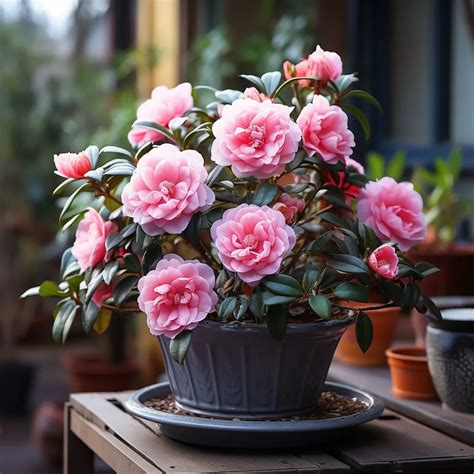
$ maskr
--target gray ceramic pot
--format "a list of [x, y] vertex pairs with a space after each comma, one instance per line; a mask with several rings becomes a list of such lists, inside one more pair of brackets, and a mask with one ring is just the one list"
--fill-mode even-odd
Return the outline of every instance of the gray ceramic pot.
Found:
[[288, 325], [286, 337], [281, 341], [273, 340], [265, 326], [256, 324], [224, 324], [208, 321], [201, 323], [194, 329], [190, 348], [183, 365], [176, 363], [169, 354], [169, 339], [163, 336], [159, 338], [172, 391], [179, 406], [192, 412], [214, 416], [246, 419], [290, 416], [310, 412], [317, 402], [338, 342], [346, 328], [355, 321], [352, 316], [342, 320]]
[[474, 413], [474, 321], [438, 320], [430, 318], [427, 331], [426, 346], [429, 368], [433, 382], [440, 398], [445, 406], [458, 411], [469, 413]]

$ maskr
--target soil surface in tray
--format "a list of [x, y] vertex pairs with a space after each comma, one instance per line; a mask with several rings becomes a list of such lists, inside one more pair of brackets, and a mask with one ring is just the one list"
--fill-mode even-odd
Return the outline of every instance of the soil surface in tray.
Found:
[[[326, 391], [321, 394], [320, 399], [316, 408], [312, 413], [302, 416], [298, 416], [268, 420], [260, 420], [263, 421], [289, 421], [312, 420], [319, 420], [344, 417], [358, 414], [367, 410], [367, 404], [355, 398], [351, 398], [331, 391]], [[163, 412], [178, 415], [192, 416], [204, 418], [212, 418], [207, 416], [199, 415], [186, 411], [176, 406], [174, 396], [170, 395], [160, 398], [151, 398], [143, 403], [148, 407]], [[238, 418], [234, 418], [235, 421], [241, 421]]]

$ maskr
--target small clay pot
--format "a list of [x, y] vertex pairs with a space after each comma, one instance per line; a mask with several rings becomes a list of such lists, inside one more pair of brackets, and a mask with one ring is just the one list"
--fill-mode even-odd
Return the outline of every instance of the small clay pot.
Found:
[[[361, 366], [365, 366], [386, 365], [386, 360], [385, 351], [390, 347], [400, 315], [400, 308], [383, 308], [385, 309], [367, 311], [367, 315], [370, 317], [373, 327], [373, 339], [370, 347], [364, 354], [357, 343], [355, 328], [354, 326], [349, 327], [342, 337], [336, 350], [335, 356], [336, 360], [349, 364]], [[377, 303], [355, 303], [352, 307], [356, 307], [362, 308], [373, 306]]]
[[395, 396], [400, 398], [426, 400], [436, 399], [437, 395], [429, 372], [426, 352], [424, 348], [415, 346], [398, 346], [388, 349], [386, 352], [392, 380], [392, 392]]
[[137, 378], [139, 374], [139, 366], [135, 361], [129, 360], [118, 363], [108, 362], [102, 354], [90, 353], [70, 353], [63, 359], [63, 363], [69, 375], [72, 392], [109, 392], [126, 390], [137, 388]]

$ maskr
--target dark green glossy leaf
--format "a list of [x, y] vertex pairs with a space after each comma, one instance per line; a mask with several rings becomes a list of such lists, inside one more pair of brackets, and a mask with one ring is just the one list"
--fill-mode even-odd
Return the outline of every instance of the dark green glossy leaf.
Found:
[[261, 80], [264, 85], [264, 90], [265, 88], [266, 95], [271, 96], [275, 91], [278, 87], [279, 84], [281, 80], [281, 72], [277, 71], [272, 71], [274, 72], [268, 72], [264, 74], [261, 76]]
[[344, 98], [359, 98], [369, 103], [375, 107], [379, 112], [382, 112], [382, 108], [380, 104], [374, 96], [367, 92], [362, 90], [355, 89], [348, 92], [344, 95]]
[[128, 270], [134, 273], [140, 273], [141, 271], [141, 264], [139, 259], [136, 255], [131, 253], [128, 253], [123, 256], [125, 266]]
[[116, 248], [120, 246], [124, 239], [122, 235], [120, 233], [116, 232], [112, 232], [107, 236], [106, 243], [106, 250], [107, 252]]
[[265, 291], [264, 293], [263, 291], [263, 303], [268, 306], [284, 304], [292, 301], [297, 297], [293, 296], [288, 296], [276, 295], [273, 293], [269, 291]]
[[192, 333], [191, 331], [185, 330], [179, 334], [173, 339], [170, 340], [170, 354], [173, 359], [180, 364], [183, 364], [184, 360], [189, 349], [191, 343]]
[[415, 266], [416, 270], [421, 273], [424, 277], [431, 275], [440, 271], [439, 268], [438, 268], [427, 262], [417, 262]]
[[117, 285], [114, 290], [113, 296], [114, 304], [118, 307], [124, 302], [126, 301], [130, 294], [130, 293], [138, 282], [139, 278], [138, 276], [132, 275], [133, 276], [128, 276], [121, 280]]
[[97, 306], [94, 301], [91, 300], [83, 307], [82, 320], [83, 327], [86, 332], [89, 332], [96, 321], [98, 317], [99, 311]]
[[309, 265], [305, 270], [305, 271], [303, 275], [302, 284], [303, 289], [307, 292], [310, 292], [313, 288], [317, 281], [321, 272], [319, 268], [313, 265]]
[[151, 270], [155, 269], [158, 262], [162, 259], [163, 255], [161, 245], [154, 245], [149, 247], [144, 254], [143, 259], [143, 264], [142, 262], [143, 270], [144, 274], [148, 273]]
[[359, 346], [364, 353], [368, 350], [372, 342], [373, 336], [373, 330], [372, 323], [368, 315], [364, 311], [359, 311], [356, 321], [356, 328], [355, 326], [356, 334], [356, 338]]
[[103, 279], [105, 283], [105, 284], [109, 285], [119, 269], [119, 265], [118, 261], [109, 261], [104, 268], [103, 273]]
[[275, 305], [270, 308], [266, 317], [266, 323], [269, 331], [272, 337], [279, 341], [286, 335], [287, 321], [287, 312], [285, 306], [281, 305]]
[[55, 317], [53, 325], [52, 332], [53, 339], [57, 342], [65, 342], [73, 321], [77, 312], [79, 308], [74, 301], [68, 300], [60, 305]]
[[253, 316], [258, 320], [262, 319], [264, 314], [264, 310], [263, 293], [261, 289], [257, 287], [254, 291], [250, 297], [249, 305], [249, 309]]
[[226, 318], [230, 316], [235, 310], [237, 306], [237, 298], [234, 296], [226, 298], [225, 298], [220, 305], [218, 309], [218, 314], [219, 318]]
[[170, 130], [157, 123], [148, 121], [142, 121], [136, 120], [132, 126], [133, 127], [138, 127], [148, 129], [154, 131], [156, 131], [160, 133], [174, 143], [176, 143], [175, 139], [173, 135]]
[[329, 319], [331, 316], [331, 306], [330, 302], [326, 296], [322, 295], [314, 295], [309, 298], [309, 303], [311, 308], [320, 318], [325, 319]]
[[333, 255], [332, 258], [327, 261], [327, 264], [335, 269], [344, 273], [368, 273], [368, 269], [365, 262], [359, 258], [351, 255], [339, 254], [341, 255]]
[[369, 302], [369, 293], [367, 288], [361, 284], [357, 282], [343, 282], [336, 287], [334, 291], [334, 295], [341, 299], [362, 302]]
[[298, 281], [294, 278], [289, 275], [281, 274], [266, 277], [262, 280], [263, 286], [271, 292], [277, 295], [297, 297], [303, 295], [303, 291]]
[[253, 195], [251, 200], [252, 204], [254, 204], [258, 206], [262, 206], [271, 204], [276, 198], [278, 194], [279, 190], [279, 186], [275, 184], [260, 184], [257, 189]]
[[370, 123], [367, 118], [365, 114], [357, 107], [351, 104], [342, 104], [342, 108], [356, 118], [359, 123], [363, 129], [366, 140], [369, 140], [371, 132]]
[[64, 205], [60, 215], [59, 220], [61, 222], [63, 218], [66, 214], [75, 199], [80, 193], [91, 189], [89, 183], [87, 182], [83, 184], [72, 193], [68, 198], [65, 204]]

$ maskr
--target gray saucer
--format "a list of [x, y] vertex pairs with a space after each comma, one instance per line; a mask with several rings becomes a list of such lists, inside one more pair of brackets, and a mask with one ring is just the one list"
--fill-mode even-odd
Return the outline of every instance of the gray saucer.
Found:
[[322, 390], [333, 391], [344, 396], [354, 397], [367, 404], [369, 408], [362, 413], [334, 418], [321, 420], [267, 421], [238, 421], [171, 414], [144, 406], [145, 401], [155, 397], [163, 397], [170, 393], [169, 384], [166, 382], [144, 388], [134, 393], [125, 403], [126, 410], [136, 416], [159, 424], [161, 433], [173, 439], [187, 443], [207, 446], [227, 448], [265, 449], [304, 447], [314, 446], [333, 440], [346, 434], [351, 428], [371, 420], [381, 415], [384, 408], [382, 402], [365, 392], [346, 385], [327, 382]]

